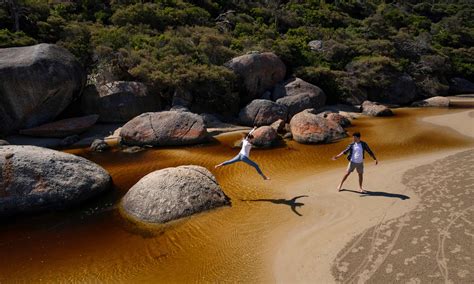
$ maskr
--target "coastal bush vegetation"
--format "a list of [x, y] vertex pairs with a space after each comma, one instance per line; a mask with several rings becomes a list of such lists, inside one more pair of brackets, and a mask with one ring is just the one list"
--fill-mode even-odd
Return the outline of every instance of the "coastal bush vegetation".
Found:
[[[359, 1], [326, 1], [322, 0], [294, 1], [273, 0], [257, 1], [225, 0], [76, 0], [4, 0], [0, 6], [0, 47], [24, 46], [43, 42], [59, 44], [72, 52], [92, 75], [101, 73], [105, 69], [117, 79], [144, 81], [168, 98], [176, 89], [191, 90], [205, 98], [208, 91], [223, 94], [232, 92], [234, 76], [223, 64], [233, 57], [251, 51], [273, 51], [286, 63], [289, 72], [320, 86], [328, 93], [330, 101], [335, 101], [341, 92], [340, 78], [349, 72], [364, 73], [362, 85], [383, 84], [384, 77], [377, 75], [385, 70], [415, 74], [420, 71], [416, 66], [429, 66], [431, 74], [441, 73], [446, 77], [460, 76], [474, 81], [474, 5], [469, 1], [383, 1], [379, 0]], [[323, 41], [320, 49], [312, 50], [307, 43], [313, 40]], [[430, 66], [426, 60], [435, 61]]]

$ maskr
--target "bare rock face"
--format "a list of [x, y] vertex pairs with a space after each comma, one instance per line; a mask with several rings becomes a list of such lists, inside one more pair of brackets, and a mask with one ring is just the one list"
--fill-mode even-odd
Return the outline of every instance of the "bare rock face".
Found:
[[261, 97], [267, 90], [271, 90], [276, 84], [284, 79], [286, 72], [286, 67], [280, 58], [273, 53], [268, 52], [266, 53], [253, 53], [244, 55], [237, 57], [226, 63], [226, 66], [234, 71], [234, 73], [242, 80], [241, 97], [242, 101], [245, 103]]
[[97, 121], [99, 117], [98, 115], [89, 115], [85, 116], [76, 118], [71, 118], [57, 121], [50, 123], [44, 124], [40, 126], [33, 128], [20, 130], [20, 134], [31, 136], [42, 137], [66, 137], [79, 134], [86, 131], [94, 125]]
[[269, 125], [276, 121], [280, 119], [286, 121], [287, 117], [287, 107], [274, 102], [269, 100], [263, 100], [259, 99], [253, 101], [241, 110], [239, 114], [239, 119], [242, 124], [249, 126], [258, 126]]
[[120, 135], [122, 143], [127, 145], [142, 146], [148, 145], [155, 146], [172, 146], [196, 144], [206, 142], [208, 138], [208, 134], [203, 120], [201, 116], [188, 112], [165, 111], [161, 112], [156, 112], [144, 113], [134, 118], [125, 124], [120, 131]]
[[269, 126], [261, 126], [255, 130], [253, 134], [254, 138], [252, 141], [252, 144], [257, 147], [265, 148], [269, 148], [276, 145], [278, 143], [279, 137], [277, 133], [273, 127]]
[[284, 105], [288, 108], [288, 118], [289, 120], [296, 114], [306, 109], [314, 108], [316, 109], [320, 108], [324, 106], [326, 102], [326, 96], [324, 92], [318, 87], [302, 80], [297, 78], [290, 82], [285, 85], [285, 96], [281, 98], [276, 100], [277, 103]]
[[367, 115], [372, 116], [392, 116], [393, 112], [387, 107], [378, 103], [369, 101], [364, 101], [362, 105], [362, 112]]
[[150, 173], [137, 182], [127, 193], [122, 200], [122, 207], [126, 213], [133, 218], [141, 221], [155, 223], [163, 223], [222, 206], [230, 205], [230, 200], [224, 193], [213, 175], [206, 168], [199, 166], [189, 165], [172, 168], [167, 168]]
[[448, 98], [440, 96], [435, 96], [437, 97], [432, 97], [424, 100], [418, 101], [413, 103], [412, 106], [417, 107], [449, 107], [449, 104], [450, 102]]
[[271, 127], [278, 133], [284, 133], [285, 131], [285, 124], [286, 124], [284, 120], [280, 119], [271, 124]]
[[313, 143], [325, 143], [346, 137], [347, 135], [342, 127], [337, 123], [333, 121], [325, 119], [325, 118], [313, 113], [309, 110], [306, 110], [297, 114], [291, 119], [290, 124], [291, 132], [294, 140], [300, 143], [308, 144]]
[[321, 116], [340, 125], [340, 126], [344, 128], [349, 126], [351, 125], [351, 121], [346, 117], [338, 113], [332, 112], [324, 112], [319, 114]]
[[103, 168], [83, 158], [74, 155], [48, 149], [32, 146], [1, 146], [0, 151], [0, 217], [43, 210], [62, 209], [77, 204], [102, 192], [109, 188], [111, 184], [111, 177]]
[[86, 75], [80, 64], [71, 53], [65, 49], [53, 44], [39, 44], [33, 46], [6, 48], [0, 49], [0, 135], [5, 135], [21, 128], [30, 128], [50, 121], [60, 114], [72, 101], [80, 95], [86, 80]]
[[89, 114], [99, 114], [99, 121], [104, 122], [125, 122], [140, 114], [147, 112], [153, 112], [161, 110], [161, 103], [158, 95], [150, 93], [148, 89], [143, 83], [128, 81], [115, 81], [104, 84], [98, 87], [91, 85], [86, 88], [81, 100], [81, 107], [83, 112]]

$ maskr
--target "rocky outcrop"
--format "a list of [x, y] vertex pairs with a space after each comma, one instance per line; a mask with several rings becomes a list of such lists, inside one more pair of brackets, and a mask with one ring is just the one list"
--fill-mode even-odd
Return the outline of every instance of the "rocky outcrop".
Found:
[[228, 68], [232, 69], [241, 81], [241, 98], [243, 103], [245, 103], [261, 97], [265, 91], [270, 90], [275, 86], [275, 84], [283, 80], [286, 73], [286, 65], [273, 53], [266, 52], [268, 53], [253, 53], [244, 55], [234, 58], [225, 64]]
[[230, 200], [222, 191], [214, 176], [204, 167], [190, 165], [173, 168], [167, 168], [153, 172], [145, 176], [129, 190], [122, 200], [122, 206], [125, 212], [134, 219], [147, 222], [156, 223], [163, 223], [222, 206], [230, 205]]
[[22, 213], [51, 209], [63, 209], [88, 199], [108, 189], [111, 184], [111, 176], [101, 167], [83, 158], [70, 154], [33, 146], [1, 146], [0, 151], [0, 216], [7, 216]]
[[258, 126], [269, 125], [278, 120], [281, 119], [285, 121], [287, 120], [287, 107], [274, 102], [269, 100], [263, 100], [259, 99], [253, 101], [242, 109], [239, 114], [239, 119], [242, 124], [248, 126]]
[[387, 107], [378, 103], [369, 101], [364, 101], [362, 105], [362, 112], [367, 115], [372, 116], [392, 116], [393, 112]]
[[300, 143], [308, 144], [311, 143], [320, 143], [329, 142], [348, 136], [340, 125], [333, 121], [328, 120], [321, 116], [315, 114], [310, 110], [306, 110], [295, 115], [290, 122], [290, 126], [293, 139]]
[[139, 115], [128, 122], [123, 126], [120, 132], [121, 142], [127, 145], [143, 146], [147, 145], [156, 146], [168, 146], [187, 145], [201, 143], [207, 141], [208, 137], [204, 122], [201, 116], [188, 112], [162, 111], [164, 112], [152, 112]]
[[449, 103], [450, 103], [449, 99], [445, 97], [437, 96], [438, 97], [434, 97], [419, 101], [413, 103], [412, 106], [415, 107], [449, 107]]
[[42, 137], [65, 137], [79, 134], [84, 132], [93, 126], [97, 121], [99, 117], [98, 115], [89, 115], [82, 117], [65, 119], [46, 124], [33, 128], [20, 130], [20, 134], [31, 136]]
[[319, 114], [321, 116], [328, 120], [332, 121], [338, 124], [342, 127], [344, 128], [349, 126], [351, 125], [351, 121], [346, 117], [338, 113], [332, 112], [324, 112]]
[[110, 147], [104, 140], [100, 139], [95, 139], [91, 144], [90, 149], [91, 151], [98, 152], [103, 152], [109, 149]]
[[8, 48], [0, 49], [0, 135], [4, 135], [21, 128], [30, 128], [50, 121], [60, 114], [72, 101], [80, 95], [86, 80], [86, 76], [80, 64], [70, 52], [58, 46], [51, 44], [39, 44], [33, 46]]
[[457, 77], [456, 77], [449, 80], [449, 93], [452, 94], [474, 94], [474, 83], [465, 79]]
[[326, 96], [324, 92], [318, 87], [302, 80], [298, 78], [296, 78], [284, 86], [283, 94], [285, 94], [281, 98], [276, 100], [277, 103], [284, 105], [288, 108], [288, 119], [289, 119], [296, 114], [306, 109], [313, 108], [317, 109], [323, 107], [326, 102]]
[[276, 131], [270, 126], [261, 126], [255, 130], [253, 134], [254, 138], [252, 141], [252, 144], [257, 147], [265, 148], [269, 148], [278, 144], [279, 137]]
[[94, 85], [87, 86], [81, 100], [81, 107], [83, 112], [87, 114], [99, 114], [99, 121], [104, 122], [125, 122], [140, 114], [147, 112], [153, 112], [161, 110], [161, 105], [159, 95], [150, 93], [148, 89], [143, 83], [126, 81], [115, 81], [97, 87]]

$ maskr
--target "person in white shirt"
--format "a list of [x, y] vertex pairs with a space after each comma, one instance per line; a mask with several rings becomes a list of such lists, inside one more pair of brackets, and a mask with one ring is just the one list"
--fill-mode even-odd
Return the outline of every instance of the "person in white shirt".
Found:
[[333, 157], [333, 161], [345, 154], [348, 154], [349, 165], [345, 174], [337, 189], [338, 191], [342, 191], [342, 186], [344, 182], [351, 173], [355, 170], [356, 168], [359, 176], [359, 192], [363, 193], [367, 193], [363, 188], [363, 176], [364, 166], [363, 162], [364, 158], [364, 151], [368, 152], [371, 157], [375, 160], [375, 164], [377, 165], [378, 161], [373, 153], [369, 147], [368, 144], [360, 140], [360, 136], [361, 136], [359, 132], [355, 132], [353, 135], [353, 143], [349, 144], [346, 149], [339, 154]]
[[262, 176], [264, 180], [269, 180], [269, 178], [263, 174], [263, 173], [258, 165], [253, 161], [249, 159], [250, 151], [252, 147], [253, 132], [255, 131], [257, 127], [254, 127], [249, 133], [243, 140], [242, 143], [242, 147], [238, 155], [236, 156], [232, 159], [224, 162], [215, 166], [216, 169], [220, 167], [241, 161], [246, 163], [251, 166], [255, 168], [258, 173]]

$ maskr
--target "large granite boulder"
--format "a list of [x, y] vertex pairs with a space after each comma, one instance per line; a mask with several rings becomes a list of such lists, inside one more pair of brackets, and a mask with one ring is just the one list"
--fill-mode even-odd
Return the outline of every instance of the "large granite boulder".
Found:
[[48, 149], [32, 146], [1, 146], [0, 151], [0, 216], [5, 216], [42, 210], [61, 209], [77, 204], [98, 194], [109, 188], [111, 184], [111, 177], [103, 168], [83, 158], [74, 155]]
[[142, 221], [154, 223], [163, 223], [222, 206], [230, 205], [230, 200], [224, 193], [213, 175], [205, 167], [189, 165], [172, 168], [167, 168], [150, 173], [141, 179], [127, 192], [122, 201], [122, 206], [126, 214], [133, 218]]
[[393, 113], [390, 108], [387, 107], [378, 103], [369, 101], [364, 101], [362, 105], [362, 112], [367, 115], [372, 116], [391, 116], [394, 114]]
[[41, 125], [33, 128], [20, 130], [20, 134], [31, 136], [42, 137], [66, 137], [78, 134], [84, 132], [93, 126], [97, 121], [99, 117], [98, 115], [89, 115], [81, 117], [65, 119]]
[[456, 77], [449, 80], [449, 93], [452, 94], [474, 94], [474, 83], [468, 80], [462, 78]]
[[242, 109], [239, 114], [239, 119], [242, 124], [248, 126], [257, 126], [270, 125], [274, 122], [280, 119], [287, 121], [287, 107], [269, 100], [264, 100], [258, 99], [253, 101]]
[[4, 135], [21, 128], [30, 128], [50, 121], [60, 114], [70, 103], [80, 95], [86, 80], [86, 75], [80, 64], [70, 52], [58, 46], [51, 44], [39, 44], [34, 46], [6, 48], [0, 49], [0, 135]]
[[159, 111], [161, 108], [160, 98], [158, 94], [151, 94], [145, 84], [139, 82], [123, 81], [113, 81], [97, 87], [94, 85], [89, 85], [84, 92], [81, 101], [81, 107], [83, 112], [87, 114], [99, 114], [99, 121], [104, 122], [125, 122], [142, 113]]
[[346, 137], [347, 135], [343, 128], [336, 122], [328, 120], [321, 116], [316, 114], [309, 109], [294, 115], [290, 122], [290, 127], [293, 138], [297, 142], [306, 144], [315, 143], [322, 143], [329, 142]]
[[262, 126], [258, 128], [253, 132], [254, 139], [252, 140], [252, 144], [257, 147], [264, 148], [269, 148], [278, 144], [279, 138], [279, 137], [276, 130], [271, 126]]
[[440, 96], [435, 96], [437, 97], [432, 97], [424, 100], [418, 101], [413, 103], [412, 106], [417, 107], [449, 107], [450, 100], [448, 98]]
[[306, 109], [313, 108], [317, 109], [323, 107], [326, 102], [326, 96], [324, 92], [318, 87], [302, 80], [298, 78], [296, 78], [284, 86], [284, 96], [276, 100], [277, 103], [284, 105], [288, 108], [288, 120], [296, 114]]
[[143, 146], [147, 145], [158, 146], [171, 146], [197, 144], [208, 141], [208, 134], [204, 122], [201, 116], [188, 112], [165, 111], [161, 112], [151, 112], [142, 114], [132, 119], [123, 126], [120, 132], [121, 142], [127, 145]]
[[328, 120], [332, 121], [338, 124], [342, 127], [344, 128], [350, 126], [351, 124], [351, 122], [347, 117], [335, 112], [326, 111], [319, 114], [317, 114], [321, 116]]
[[275, 84], [283, 80], [286, 73], [286, 67], [279, 57], [273, 53], [267, 52], [265, 53], [253, 53], [244, 55], [234, 58], [224, 65], [233, 70], [235, 74], [239, 77], [242, 83], [241, 86], [241, 98], [243, 103], [245, 103], [262, 96], [265, 91], [270, 90], [275, 86]]

